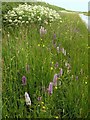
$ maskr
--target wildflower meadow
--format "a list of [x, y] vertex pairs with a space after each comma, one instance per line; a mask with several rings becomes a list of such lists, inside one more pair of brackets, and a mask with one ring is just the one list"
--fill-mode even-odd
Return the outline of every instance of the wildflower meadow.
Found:
[[2, 3], [2, 118], [62, 118], [88, 118], [88, 31], [85, 25], [77, 13], [62, 13], [60, 8], [56, 9], [57, 7], [52, 6], [52, 8], [48, 6], [44, 3], [19, 3]]

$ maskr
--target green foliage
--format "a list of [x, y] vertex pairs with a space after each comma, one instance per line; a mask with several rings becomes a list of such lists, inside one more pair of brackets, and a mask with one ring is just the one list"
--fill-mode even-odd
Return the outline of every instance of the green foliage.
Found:
[[2, 2], [2, 14], [6, 14], [7, 12], [8, 11], [14, 9], [12, 8], [18, 6], [18, 3], [16, 2]]
[[89, 16], [90, 16], [90, 11], [86, 12], [83, 12], [84, 15]]

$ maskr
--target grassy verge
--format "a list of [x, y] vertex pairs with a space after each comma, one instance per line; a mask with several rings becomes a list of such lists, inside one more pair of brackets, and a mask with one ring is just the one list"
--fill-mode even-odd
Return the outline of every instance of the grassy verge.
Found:
[[[3, 87], [2, 92], [3, 93], [2, 97], [3, 103], [2, 114], [3, 118], [16, 118], [14, 117], [21, 118], [86, 118], [88, 114], [88, 87], [87, 83], [88, 75], [88, 33], [86, 27], [81, 20], [77, 14], [71, 14], [61, 13], [62, 23], [60, 21], [56, 21], [48, 25], [43, 26], [47, 29], [47, 34], [41, 38], [39, 32], [40, 26], [33, 24], [25, 25], [21, 26], [7, 27], [3, 27], [2, 44], [2, 61], [3, 71], [2, 75], [3, 79], [2, 86]], [[55, 74], [60, 72], [60, 68], [64, 69], [63, 70], [63, 75], [58, 78], [58, 86], [53, 88], [53, 94], [51, 95], [48, 94], [47, 89], [50, 82], [53, 81], [53, 77]], [[24, 95], [26, 91], [29, 93], [32, 103], [31, 107], [26, 106], [25, 101]], [[58, 54], [57, 49], [58, 46], [60, 46], [60, 49], [63, 48], [67, 51], [65, 56], [61, 51]], [[27, 85], [25, 86], [22, 85], [22, 76], [26, 76], [27, 80]], [[57, 35], [55, 40], [56, 46], [54, 46], [52, 41], [54, 32]], [[71, 66], [69, 70], [65, 64], [67, 61]], [[26, 69], [26, 65], [29, 65], [30, 69], [27, 73]], [[39, 96], [43, 98], [39, 102], [38, 98]], [[56, 62], [58, 62], [58, 67], [55, 67]]]

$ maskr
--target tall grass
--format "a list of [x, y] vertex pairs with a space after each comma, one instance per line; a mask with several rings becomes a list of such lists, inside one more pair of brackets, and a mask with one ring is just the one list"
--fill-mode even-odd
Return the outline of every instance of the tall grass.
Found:
[[[47, 29], [47, 34], [41, 38], [39, 32], [40, 26], [36, 25], [37, 24], [32, 24], [21, 26], [8, 27], [8, 28], [3, 27], [2, 44], [2, 59], [3, 71], [2, 75], [3, 79], [2, 86], [3, 86], [2, 93], [3, 108], [2, 109], [2, 117], [5, 118], [16, 118], [14, 117], [21, 118], [86, 118], [88, 114], [88, 87], [87, 83], [88, 75], [88, 43], [87, 39], [88, 35], [86, 27], [81, 20], [77, 14], [71, 14], [61, 13], [62, 23], [59, 21], [54, 22], [50, 25], [43, 26]], [[58, 86], [54, 88], [52, 95], [48, 95], [47, 89], [50, 82], [53, 81], [53, 77], [55, 73], [59, 73], [61, 67], [63, 70], [63, 75], [58, 78]], [[31, 107], [26, 106], [24, 97], [25, 91], [29, 93], [32, 103]], [[58, 53], [56, 48], [59, 44], [66, 49], [66, 56], [63, 55], [62, 52]], [[71, 71], [67, 73], [67, 69], [64, 65], [67, 60], [71, 66]], [[54, 31], [56, 35], [56, 47], [52, 44], [52, 38]], [[27, 85], [25, 86], [22, 85], [22, 76], [26, 76], [27, 80]], [[27, 63], [31, 67], [29, 72], [26, 71], [26, 67]], [[38, 102], [37, 98], [41, 95], [42, 100]], [[56, 62], [58, 62], [59, 67], [55, 69]]]

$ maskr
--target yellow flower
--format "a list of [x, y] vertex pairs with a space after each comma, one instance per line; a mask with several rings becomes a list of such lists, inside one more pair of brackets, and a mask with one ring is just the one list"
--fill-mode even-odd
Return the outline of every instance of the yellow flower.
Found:
[[40, 46], [40, 44], [37, 45]]
[[84, 83], [87, 84], [87, 82]]
[[42, 109], [46, 109], [44, 105], [42, 108]]
[[42, 39], [41, 40], [42, 42]]
[[55, 89], [57, 89], [57, 86], [55, 86]]
[[53, 70], [53, 67], [51, 67], [51, 70]]
[[45, 45], [42, 46], [45, 47]]
[[58, 119], [60, 117], [56, 116], [55, 118]]
[[44, 104], [44, 102], [40, 102], [43, 104]]
[[52, 60], [52, 65], [54, 63]]

